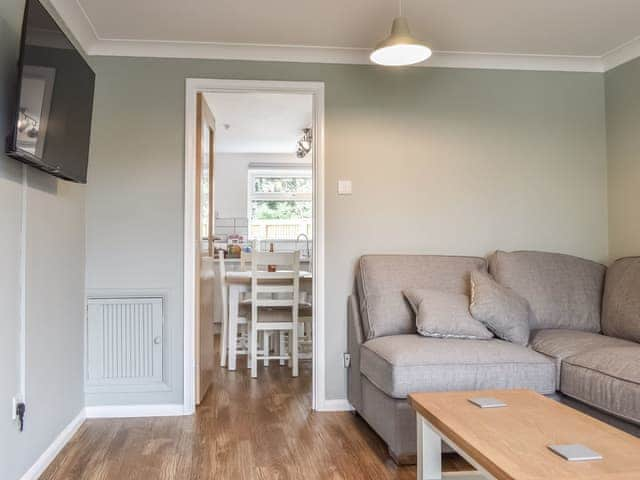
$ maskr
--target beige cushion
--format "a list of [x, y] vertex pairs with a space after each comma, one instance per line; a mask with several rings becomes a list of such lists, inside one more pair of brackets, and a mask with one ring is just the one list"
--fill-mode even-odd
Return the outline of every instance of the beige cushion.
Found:
[[371, 382], [388, 395], [395, 398], [405, 398], [410, 392], [503, 389], [528, 388], [543, 394], [555, 393], [555, 367], [552, 361], [528, 348], [498, 339], [484, 340], [440, 339], [411, 334], [381, 337], [365, 342], [360, 349], [360, 370]]
[[561, 382], [561, 391], [566, 395], [635, 423], [640, 423], [640, 345], [632, 344], [631, 346], [617, 347], [605, 347], [570, 357], [564, 360], [562, 367]]
[[471, 272], [471, 301], [469, 309], [474, 318], [482, 323], [499, 338], [526, 346], [529, 340], [529, 324], [530, 308], [528, 302], [512, 290], [497, 283], [487, 274], [483, 272]]
[[567, 255], [551, 253], [525, 251], [507, 253], [498, 250], [490, 259], [490, 271], [497, 282], [512, 289], [528, 301], [533, 313], [530, 324], [531, 329], [554, 328], [564, 328], [596, 332], [600, 332], [600, 321], [601, 303], [606, 267], [595, 262]]
[[602, 328], [604, 334], [624, 339], [640, 342], [640, 257], [630, 257], [617, 260], [608, 270], [606, 278], [603, 308]]
[[555, 360], [556, 364], [556, 370], [558, 375], [557, 382], [557, 388], [560, 388], [561, 365], [563, 360], [567, 358], [575, 355], [605, 347], [632, 346], [635, 344], [623, 340], [594, 333], [574, 330], [560, 329], [545, 329], [531, 332], [530, 341], [531, 348]]
[[449, 293], [431, 289], [410, 289], [403, 292], [405, 295], [416, 315], [416, 327], [419, 334], [428, 337], [474, 339], [488, 339], [493, 337], [492, 333], [478, 321], [473, 318], [469, 311], [469, 297], [463, 294]]
[[452, 293], [469, 294], [469, 272], [475, 270], [487, 271], [486, 260], [482, 258], [469, 257], [416, 255], [365, 255], [360, 258], [356, 280], [364, 334], [367, 340], [378, 336], [406, 333], [416, 333], [414, 315], [402, 292], [404, 290], [412, 288], [430, 288]]

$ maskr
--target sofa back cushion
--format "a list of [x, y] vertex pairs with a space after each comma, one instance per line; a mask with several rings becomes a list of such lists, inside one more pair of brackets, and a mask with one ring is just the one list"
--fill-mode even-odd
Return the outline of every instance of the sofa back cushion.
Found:
[[510, 288], [528, 301], [533, 314], [530, 319], [532, 329], [561, 328], [594, 332], [599, 332], [601, 328], [600, 321], [603, 287], [606, 267], [593, 261], [562, 254], [529, 251], [509, 252], [498, 251], [489, 259], [490, 272], [499, 283]]
[[603, 304], [602, 330], [605, 335], [633, 341], [640, 342], [640, 257], [629, 257], [617, 260], [608, 270], [606, 277]]
[[415, 255], [365, 255], [360, 258], [356, 280], [364, 334], [367, 339], [389, 335], [415, 333], [416, 329], [414, 313], [402, 292], [411, 288], [439, 290], [445, 292], [469, 295], [470, 289], [469, 273], [474, 270], [487, 271], [486, 259], [470, 257]]

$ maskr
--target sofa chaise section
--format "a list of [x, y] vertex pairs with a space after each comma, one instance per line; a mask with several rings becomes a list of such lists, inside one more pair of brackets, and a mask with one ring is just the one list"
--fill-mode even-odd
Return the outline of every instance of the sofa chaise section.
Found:
[[428, 338], [417, 335], [396, 335], [376, 338], [365, 342], [360, 348], [360, 371], [374, 385], [392, 398], [406, 399], [410, 392], [509, 389], [528, 388], [543, 394], [555, 393], [555, 364], [546, 357], [525, 347], [496, 339], [488, 340], [475, 340]]

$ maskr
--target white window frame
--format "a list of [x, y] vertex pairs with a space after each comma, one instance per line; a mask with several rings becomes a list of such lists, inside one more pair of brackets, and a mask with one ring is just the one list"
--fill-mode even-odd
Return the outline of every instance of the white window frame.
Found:
[[252, 202], [256, 200], [271, 201], [306, 201], [311, 202], [313, 207], [313, 192], [302, 192], [298, 193], [292, 192], [278, 192], [258, 193], [254, 192], [254, 188], [255, 178], [267, 176], [276, 177], [299, 177], [313, 179], [313, 174], [311, 166], [307, 167], [294, 168], [278, 167], [274, 166], [266, 168], [257, 168], [249, 166], [247, 180], [247, 206], [248, 228], [248, 240], [252, 240], [253, 236], [251, 230], [253, 221], [252, 214]]

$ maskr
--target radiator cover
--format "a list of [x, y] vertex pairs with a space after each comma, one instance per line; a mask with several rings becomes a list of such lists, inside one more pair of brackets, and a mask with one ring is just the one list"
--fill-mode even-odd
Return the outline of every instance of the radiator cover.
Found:
[[86, 390], [106, 392], [110, 390], [121, 392], [135, 386], [137, 391], [142, 387], [163, 384], [163, 297], [113, 297], [111, 298], [89, 298], [87, 308], [87, 347]]

